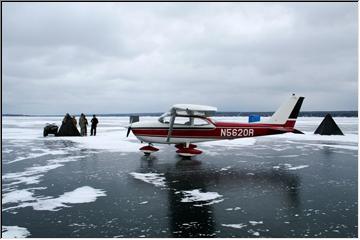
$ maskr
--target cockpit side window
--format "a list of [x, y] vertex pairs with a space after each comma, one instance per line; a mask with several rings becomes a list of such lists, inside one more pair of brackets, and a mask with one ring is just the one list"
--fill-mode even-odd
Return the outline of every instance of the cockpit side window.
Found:
[[209, 125], [209, 124], [205, 119], [199, 118], [194, 118], [193, 123], [194, 121], [193, 125], [196, 126], [202, 126]]
[[186, 125], [190, 126], [191, 125], [191, 121], [190, 117], [176, 117], [175, 120], [174, 124], [179, 125]]

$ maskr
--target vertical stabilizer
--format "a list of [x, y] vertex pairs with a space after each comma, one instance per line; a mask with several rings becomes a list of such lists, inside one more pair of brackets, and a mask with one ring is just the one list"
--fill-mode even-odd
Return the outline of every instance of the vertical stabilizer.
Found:
[[278, 110], [271, 116], [268, 123], [272, 124], [276, 124], [285, 125], [284, 127], [294, 127], [294, 126], [304, 99], [304, 97], [300, 97], [293, 94], [290, 98], [289, 100], [282, 104]]

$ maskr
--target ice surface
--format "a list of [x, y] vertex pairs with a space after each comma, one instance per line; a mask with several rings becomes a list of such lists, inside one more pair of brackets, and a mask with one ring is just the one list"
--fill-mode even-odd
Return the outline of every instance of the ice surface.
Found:
[[255, 144], [256, 143], [256, 139], [254, 138], [241, 138], [239, 139], [229, 140], [215, 141], [199, 143], [199, 146], [214, 147], [220, 146], [233, 147], [250, 146]]
[[241, 224], [221, 224], [222, 226], [227, 227], [239, 229], [241, 229], [247, 226], [248, 225], [244, 224], [240, 223]]
[[53, 165], [38, 166], [27, 168], [22, 172], [8, 173], [3, 175], [2, 177], [3, 181], [8, 182], [12, 182], [7, 185], [13, 185], [22, 183], [29, 184], [35, 184], [40, 182], [40, 177], [43, 177], [42, 173], [44, 173], [57, 168], [63, 166], [62, 164], [51, 164]]
[[3, 174], [2, 179], [7, 183], [3, 184], [6, 186], [10, 186], [17, 185], [22, 183], [27, 185], [40, 183], [41, 179], [44, 175], [43, 174], [51, 170], [64, 166], [62, 163], [76, 161], [85, 157], [87, 156], [71, 156], [69, 157], [57, 158], [46, 161], [47, 165], [30, 167], [21, 172], [9, 173]]
[[148, 183], [152, 184], [158, 187], [166, 187], [165, 181], [165, 177], [162, 176], [165, 174], [159, 173], [141, 173], [131, 172], [130, 175], [131, 175], [135, 178], [145, 182]]
[[10, 238], [25, 238], [31, 235], [30, 234], [30, 233], [26, 228], [17, 226], [2, 226], [2, 237], [5, 238], [9, 239]]
[[[103, 212], [102, 197], [106, 195], [104, 190], [88, 187], [92, 190], [77, 188], [89, 184], [86, 179], [70, 178], [72, 174], [76, 175], [84, 167], [94, 167], [89, 162], [102, 161], [107, 158], [92, 158], [102, 151], [115, 151], [117, 156], [126, 154], [129, 158], [118, 157], [126, 161], [131, 161], [129, 152], [137, 152], [141, 144], [131, 133], [127, 139], [125, 126], [128, 122], [128, 118], [122, 117], [101, 118], [97, 137], [42, 137], [42, 129], [45, 122], [54, 122], [41, 118], [12, 118], [10, 122], [6, 116], [3, 127], [4, 156], [8, 159], [2, 159], [3, 163], [14, 162], [14, 164], [6, 165], [3, 174], [3, 214], [8, 216], [12, 213], [16, 213], [15, 218], [22, 219], [17, 222], [8, 222], [4, 225], [12, 225], [25, 226], [34, 234], [32, 229], [37, 227], [35, 222], [30, 225], [23, 225], [21, 221], [25, 221], [27, 213], [64, 216], [69, 212], [61, 209], [78, 206], [87, 202], [98, 201], [90, 206]], [[346, 155], [347, 160], [356, 155], [358, 147], [357, 118], [340, 118], [335, 120], [346, 135], [342, 136], [323, 136], [311, 134], [323, 118], [300, 118], [296, 125], [297, 130], [305, 131], [305, 135], [288, 134], [264, 137], [202, 143], [198, 144], [200, 149], [204, 148], [204, 153], [197, 158], [203, 164], [194, 171], [204, 170], [205, 174], [217, 171], [226, 171], [237, 172], [240, 168], [245, 170], [240, 174], [255, 175], [254, 177], [246, 177], [246, 181], [251, 183], [261, 177], [261, 171], [268, 171], [273, 174], [271, 167], [288, 170], [291, 175], [299, 176], [301, 180], [299, 191], [307, 190], [310, 173], [321, 168], [321, 164], [317, 166], [317, 161], [311, 159], [312, 156], [302, 157], [316, 152], [321, 157], [328, 152], [335, 153], [331, 157], [338, 159], [345, 155], [340, 155], [338, 148]], [[211, 207], [199, 209], [209, 211], [209, 216], [213, 219], [218, 219], [218, 210], [228, 221], [222, 226], [233, 228], [233, 232], [238, 231], [239, 236], [259, 236], [266, 233], [262, 225], [258, 225], [267, 213], [260, 210], [251, 218], [244, 221], [237, 219], [238, 214], [248, 216], [241, 213], [247, 208], [246, 201], [236, 201], [243, 198], [241, 194], [233, 200], [232, 195], [238, 187], [229, 189], [229, 197], [222, 187], [222, 182], [201, 182], [207, 179], [199, 175], [199, 184], [195, 181], [193, 187], [189, 189], [189, 185], [175, 184], [178, 198], [171, 198], [170, 204], [197, 206], [215, 204]], [[131, 176], [125, 176], [131, 180], [131, 185], [138, 185], [162, 187], [166, 187], [165, 174], [173, 173], [171, 168], [167, 173], [167, 165], [174, 165], [177, 160], [173, 158], [174, 154], [162, 151], [157, 154], [164, 154], [149, 167], [144, 162], [127, 164], [122, 166], [130, 167]], [[47, 186], [50, 190], [52, 183], [57, 180], [51, 177], [52, 172], [69, 174], [66, 178], [50, 191], [56, 192], [49, 195], [25, 185], [39, 183], [33, 187]], [[105, 164], [96, 164], [95, 172], [89, 177], [100, 176], [102, 181], [109, 180], [113, 175], [112, 169], [107, 168]], [[134, 199], [129, 204], [139, 213], [138, 209], [147, 210], [154, 199], [142, 196]], [[349, 187], [353, 182], [346, 180], [336, 180], [334, 184], [322, 176], [319, 170], [319, 182], [324, 180], [324, 188], [333, 185]], [[88, 164], [70, 164], [75, 168], [66, 173], [65, 163], [85, 158]], [[295, 214], [280, 213], [280, 217], [288, 214], [287, 219], [277, 219], [290, 231], [291, 226], [282, 223], [285, 221], [294, 222]], [[88, 219], [73, 219], [73, 222], [82, 221], [92, 221], [92, 214], [87, 214]], [[173, 171], [188, 174], [181, 165]], [[69, 222], [55, 223], [57, 227], [68, 226]], [[340, 215], [341, 208], [351, 208], [347, 205], [334, 208]], [[158, 223], [158, 218], [155, 214], [148, 219]], [[30, 207], [21, 211], [14, 211], [8, 212], [10, 209]], [[227, 177], [225, 172], [217, 172], [221, 179]], [[309, 199], [304, 198], [299, 200], [304, 206]], [[248, 186], [246, 182], [236, 185], [240, 188]], [[72, 186], [68, 184], [79, 184], [68, 190], [60, 190]], [[337, 168], [340, 161], [333, 161], [334, 168]], [[215, 202], [226, 202], [228, 208]], [[225, 120], [231, 121], [240, 119], [226, 117]], [[276, 187], [272, 187], [265, 195], [270, 194]], [[107, 202], [112, 202], [112, 196], [107, 196]], [[149, 117], [140, 120], [153, 120], [157, 118]], [[45, 182], [44, 176], [49, 177], [50, 182]], [[304, 214], [300, 213], [296, 219], [301, 219]], [[211, 154], [220, 156], [215, 158], [207, 156]], [[226, 231], [222, 231], [219, 235], [226, 236]], [[320, 151], [328, 148], [335, 148], [328, 151]], [[104, 156], [114, 156], [114, 154], [104, 154]], [[32, 209], [46, 211], [50, 212], [39, 212]], [[260, 188], [253, 191], [263, 190], [260, 183]], [[105, 231], [114, 226], [110, 224], [108, 227]], [[165, 146], [168, 151], [175, 151]], [[259, 197], [258, 205], [263, 200]], [[201, 192], [206, 189], [212, 192]], [[77, 218], [76, 214], [69, 218]], [[178, 203], [183, 199], [187, 202]], [[124, 179], [127, 185], [129, 179]], [[157, 198], [163, 198], [161, 193]], [[140, 233], [130, 236], [140, 236]], [[51, 211], [60, 211], [55, 214]], [[146, 211], [145, 218], [149, 215]], [[315, 201], [311, 195], [311, 201]], [[106, 185], [110, 188], [115, 186]], [[286, 192], [290, 190], [285, 187]], [[291, 203], [285, 206], [294, 205]], [[165, 202], [170, 200], [165, 198]], [[10, 220], [14, 218], [4, 218]]]
[[28, 202], [24, 202], [16, 206], [4, 209], [4, 211], [18, 208], [31, 207], [35, 210], [44, 211], [57, 211], [65, 207], [71, 207], [67, 204], [74, 204], [94, 202], [97, 198], [102, 196], [106, 196], [106, 192], [100, 189], [95, 189], [89, 186], [84, 186], [74, 190], [70, 192], [65, 193], [56, 198], [48, 197], [42, 197], [34, 198], [34, 201]]
[[317, 146], [321, 147], [322, 148], [324, 147], [337, 148], [349, 150], [353, 150], [356, 151], [358, 150], [358, 146], [356, 145], [351, 145], [353, 146], [348, 145], [336, 144], [320, 144], [308, 143], [308, 145]]
[[345, 134], [344, 136], [338, 135], [329, 135], [331, 136], [314, 134], [311, 132], [305, 132], [304, 130], [304, 134], [299, 134], [287, 133], [283, 134], [275, 135], [264, 136], [264, 138], [285, 139], [303, 141], [319, 141], [338, 142], [357, 143], [358, 141], [358, 135], [356, 134]]
[[[38, 151], [42, 151], [42, 153], [29, 153], [25, 156], [16, 158], [17, 159], [7, 162], [8, 163], [12, 163], [21, 161], [26, 160], [43, 156], [50, 155], [61, 155], [68, 154], [68, 152], [63, 150], [57, 150], [39, 149], [35, 149]], [[34, 150], [33, 148], [32, 150]]]

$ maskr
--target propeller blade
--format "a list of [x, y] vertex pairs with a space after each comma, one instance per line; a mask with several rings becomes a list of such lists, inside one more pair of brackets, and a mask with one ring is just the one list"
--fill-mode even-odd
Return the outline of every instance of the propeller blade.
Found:
[[130, 116], [130, 125], [129, 123], [127, 132], [126, 137], [128, 137], [130, 133], [132, 124], [134, 122], [138, 122], [139, 121], [139, 117], [137, 116]]
[[131, 126], [128, 127], [126, 138], [127, 137], [129, 136], [131, 130]]
[[176, 115], [175, 117], [175, 113], [172, 113], [171, 119], [170, 122], [168, 134], [166, 142], [169, 142], [170, 140], [171, 135], [173, 130], [173, 127]]

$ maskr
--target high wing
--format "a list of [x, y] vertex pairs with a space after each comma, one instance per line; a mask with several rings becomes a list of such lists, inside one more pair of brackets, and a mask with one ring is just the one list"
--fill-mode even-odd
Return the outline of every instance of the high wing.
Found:
[[176, 115], [185, 115], [206, 116], [210, 116], [214, 114], [217, 110], [217, 108], [215, 107], [203, 105], [185, 104], [177, 104], [173, 105], [170, 111], [175, 111]]
[[176, 116], [187, 116], [192, 117], [190, 116], [197, 117], [207, 117], [213, 115], [217, 110], [217, 108], [215, 107], [203, 105], [185, 104], [176, 104], [171, 107], [171, 108], [169, 112], [162, 115], [159, 119], [160, 121], [166, 116], [171, 116], [171, 118], [166, 142], [170, 142], [170, 140]]

